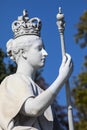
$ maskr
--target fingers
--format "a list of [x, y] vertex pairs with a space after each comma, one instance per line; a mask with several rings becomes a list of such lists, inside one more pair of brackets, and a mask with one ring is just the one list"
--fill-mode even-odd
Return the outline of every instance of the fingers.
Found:
[[62, 62], [62, 66], [66, 66], [65, 65], [70, 67], [71, 69], [73, 66], [73, 64], [71, 56], [67, 53], [66, 53], [63, 58]]
[[70, 55], [66, 53], [63, 57], [62, 64], [63, 67], [66, 63], [68, 65], [69, 64], [71, 60], [71, 56]]
[[66, 56], [66, 64], [70, 66], [72, 63], [72, 58], [71, 57], [67, 52], [65, 56]]
[[71, 56], [67, 53], [66, 52], [67, 61], [66, 62], [66, 66], [67, 64], [72, 71], [73, 71], [73, 62]]
[[68, 79], [70, 76], [73, 70], [73, 64], [72, 59], [70, 55], [66, 53], [63, 58], [62, 63], [59, 70], [60, 77], [61, 76], [61, 74], [64, 79]]
[[61, 66], [64, 66], [66, 62], [66, 56], [64, 54]]
[[71, 60], [71, 57], [67, 52], [66, 55], [66, 61], [67, 59], [70, 63]]

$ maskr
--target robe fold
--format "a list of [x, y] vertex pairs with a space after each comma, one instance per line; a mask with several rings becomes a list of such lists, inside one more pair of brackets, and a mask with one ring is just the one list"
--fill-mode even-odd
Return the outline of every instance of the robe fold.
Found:
[[[0, 86], [0, 130], [52, 130], [53, 122], [53, 117], [51, 107], [48, 107], [42, 115], [38, 117], [35, 117], [25, 116], [20, 113], [20, 111], [23, 105], [28, 98], [34, 98], [40, 94], [43, 90], [37, 85], [34, 84], [33, 81], [30, 80], [25, 78], [25, 77], [19, 74], [15, 74], [7, 77], [3, 80]], [[11, 127], [9, 129], [9, 123]]]

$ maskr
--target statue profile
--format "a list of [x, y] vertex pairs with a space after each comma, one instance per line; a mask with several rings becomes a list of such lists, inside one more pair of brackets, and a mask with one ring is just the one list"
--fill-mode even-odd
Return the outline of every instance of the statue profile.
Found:
[[18, 17], [18, 20], [14, 21], [12, 24], [12, 30], [14, 33], [14, 38], [9, 40], [7, 43], [7, 53], [10, 58], [16, 62], [17, 66], [17, 68], [16, 73], [8, 76], [3, 80], [0, 86], [0, 130], [53, 130], [53, 115], [51, 107], [51, 105], [59, 91], [71, 74], [72, 70], [72, 60], [70, 55], [66, 53], [64, 57], [63, 58], [61, 66], [60, 66], [58, 75], [54, 82], [52, 83], [50, 87], [45, 90], [44, 90], [37, 85], [34, 81], [34, 76], [37, 70], [43, 67], [44, 67], [46, 58], [48, 54], [47, 53], [44, 47], [43, 42], [43, 41], [40, 35], [41, 27], [42, 24], [40, 19], [36, 17], [29, 20], [28, 13], [25, 9], [23, 12], [23, 16]]

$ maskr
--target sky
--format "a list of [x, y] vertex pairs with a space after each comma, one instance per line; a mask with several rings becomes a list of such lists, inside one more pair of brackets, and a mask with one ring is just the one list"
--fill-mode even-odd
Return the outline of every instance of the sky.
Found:
[[[62, 7], [62, 12], [64, 13], [65, 17], [66, 24], [65, 29], [65, 38], [66, 52], [70, 54], [73, 60], [74, 65], [74, 69], [70, 79], [70, 86], [72, 90], [72, 82], [73, 76], [77, 76], [81, 71], [82, 64], [84, 60], [84, 57], [87, 52], [86, 53], [86, 49], [80, 49], [79, 45], [76, 45], [75, 43], [74, 36], [77, 32], [75, 26], [77, 22], [78, 24], [79, 18], [83, 13], [83, 12], [87, 10], [87, 0], [43, 0], [1, 0], [0, 3], [0, 48], [2, 48], [6, 53], [6, 42], [11, 38], [13, 38], [13, 33], [11, 29], [11, 25], [14, 20], [17, 20], [18, 16], [21, 16], [22, 14], [23, 9], [27, 9], [29, 16], [29, 18], [35, 17], [39, 17], [41, 19], [42, 23], [42, 25], [41, 36], [44, 42], [46, 50], [48, 53], [48, 55], [45, 67], [44, 66], [43, 72], [42, 74], [46, 81], [49, 85], [55, 80], [58, 74], [59, 68], [62, 60], [61, 57], [61, 49], [60, 36], [57, 27], [56, 23], [57, 21], [56, 16], [58, 12], [58, 8], [61, 7]], [[57, 97], [59, 103], [63, 105], [67, 104], [66, 103], [66, 96], [65, 87], [64, 85]]]

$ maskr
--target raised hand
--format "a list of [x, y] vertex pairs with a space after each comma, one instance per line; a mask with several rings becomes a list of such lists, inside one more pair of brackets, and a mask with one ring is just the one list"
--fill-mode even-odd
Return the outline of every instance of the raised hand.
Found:
[[63, 77], [63, 80], [67, 80], [70, 76], [72, 72], [73, 68], [73, 66], [72, 59], [70, 55], [66, 53], [66, 55], [64, 55], [61, 66], [60, 67], [59, 71], [59, 75], [62, 79]]

